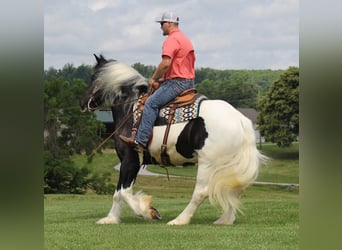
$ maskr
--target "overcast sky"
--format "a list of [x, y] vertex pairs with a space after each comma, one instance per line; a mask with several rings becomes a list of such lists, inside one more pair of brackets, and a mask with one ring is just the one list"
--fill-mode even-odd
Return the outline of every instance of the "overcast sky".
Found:
[[44, 68], [53, 67], [59, 69], [68, 63], [78, 66], [82, 64], [95, 65], [95, 59], [93, 53], [102, 54], [107, 58], [115, 59], [130, 64], [138, 62], [148, 65], [157, 65], [161, 58], [161, 47], [164, 40], [160, 26], [155, 20], [165, 11], [175, 11], [180, 18], [180, 28], [190, 39], [194, 46], [197, 59], [195, 68], [208, 67], [218, 69], [286, 69], [290, 66], [299, 66], [299, 0], [164, 0], [44, 0]]

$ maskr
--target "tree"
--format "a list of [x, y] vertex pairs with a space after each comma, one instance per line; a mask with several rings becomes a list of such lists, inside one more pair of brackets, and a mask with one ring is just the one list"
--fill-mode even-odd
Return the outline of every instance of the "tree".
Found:
[[89, 155], [92, 149], [101, 141], [101, 137], [97, 136], [97, 131], [104, 125], [96, 120], [94, 112], [81, 113], [78, 102], [81, 93], [84, 93], [87, 86], [82, 80], [78, 80], [72, 85], [67, 81], [60, 77], [51, 77], [53, 79], [44, 81], [44, 183], [45, 181], [44, 190], [47, 193], [84, 193], [87, 189], [91, 181], [97, 181], [88, 176], [90, 172], [86, 167], [76, 167], [70, 159], [71, 155], [84, 151]]
[[52, 80], [53, 78], [57, 78], [61, 77], [63, 79], [67, 81], [72, 85], [78, 80], [80, 79], [87, 83], [89, 83], [91, 79], [92, 71], [92, 66], [83, 64], [76, 68], [71, 64], [65, 64], [63, 68], [58, 70], [52, 67], [51, 67], [47, 70], [44, 71], [44, 80]]
[[131, 66], [135, 69], [142, 75], [146, 78], [150, 78], [154, 72], [156, 68], [155, 66], [144, 66], [146, 65], [139, 63], [141, 62], [139, 62], [134, 64]]
[[256, 107], [257, 87], [255, 84], [245, 83], [239, 83], [233, 82], [229, 80], [219, 80], [213, 81], [207, 79], [196, 85], [196, 89], [201, 93], [208, 97], [210, 99], [219, 99], [224, 100], [228, 102], [235, 107]]
[[258, 107], [260, 112], [257, 120], [261, 135], [265, 137], [267, 141], [275, 142], [279, 147], [287, 147], [291, 145], [293, 141], [295, 141], [299, 135], [299, 69], [296, 67], [291, 67], [283, 73], [272, 85], [268, 93], [260, 101]]

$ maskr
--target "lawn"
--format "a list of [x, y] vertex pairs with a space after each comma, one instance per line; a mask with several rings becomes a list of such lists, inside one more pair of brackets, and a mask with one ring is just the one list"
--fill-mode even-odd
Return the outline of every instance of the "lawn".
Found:
[[[169, 226], [165, 224], [177, 216], [189, 202], [195, 182], [194, 178], [181, 178], [171, 177], [169, 182], [166, 177], [139, 176], [135, 185], [134, 191], [142, 190], [154, 196], [154, 205], [159, 211], [163, 217], [161, 221], [153, 221], [137, 218], [125, 204], [122, 209], [122, 225], [95, 225], [96, 220], [106, 215], [111, 207], [112, 195], [46, 195], [44, 200], [45, 208], [45, 249], [299, 249], [299, 212], [298, 189], [290, 189], [279, 186], [252, 185], [242, 196], [243, 214], [239, 213], [235, 224], [229, 226], [215, 225], [211, 224], [220, 214], [219, 208], [212, 207], [207, 200], [200, 206], [193, 218], [190, 225], [182, 226]], [[269, 165], [261, 169], [260, 180], [290, 182], [298, 181], [298, 157], [290, 149], [285, 157], [271, 145], [268, 149], [266, 145], [262, 147], [273, 159]], [[95, 156], [92, 163], [86, 163], [85, 159], [80, 156], [75, 158], [75, 162], [82, 164], [88, 164], [97, 171], [112, 171], [112, 178], [115, 183], [118, 177], [118, 172], [113, 170], [113, 166], [118, 162], [113, 152], [107, 152], [103, 154]], [[177, 169], [185, 175], [192, 176], [187, 171], [195, 173], [196, 168]], [[285, 171], [286, 166], [291, 169]]]
[[155, 188], [166, 183], [170, 190], [152, 192], [153, 188], [149, 188], [149, 193], [155, 196], [154, 206], [159, 210], [163, 217], [161, 221], [150, 221], [136, 217], [128, 207], [124, 206], [122, 210], [122, 225], [96, 225], [95, 221], [107, 214], [111, 204], [111, 195], [45, 195], [45, 249], [209, 249], [297, 249], [299, 238], [298, 233], [299, 229], [298, 220], [298, 193], [269, 187], [254, 186], [247, 190], [242, 199], [244, 215], [238, 214], [236, 224], [229, 226], [215, 225], [211, 224], [219, 215], [219, 209], [212, 207], [206, 200], [198, 209], [190, 225], [184, 226], [169, 226], [165, 223], [174, 218], [186, 205], [189, 200], [194, 182], [189, 180], [180, 188], [173, 180], [166, 182], [159, 177], [141, 177], [140, 183], [136, 185], [136, 191], [144, 187], [147, 182], [154, 183]]

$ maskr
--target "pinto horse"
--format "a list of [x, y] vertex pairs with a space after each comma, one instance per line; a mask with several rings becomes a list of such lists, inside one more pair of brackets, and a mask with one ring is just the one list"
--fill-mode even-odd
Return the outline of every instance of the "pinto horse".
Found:
[[[260, 163], [266, 158], [257, 150], [255, 135], [251, 121], [229, 104], [221, 100], [203, 100], [200, 105], [199, 116], [188, 121], [171, 125], [167, 143], [167, 152], [173, 165], [182, 165], [186, 163], [198, 164], [198, 168], [195, 187], [190, 202], [182, 212], [174, 219], [168, 222], [169, 225], [184, 225], [189, 223], [196, 210], [203, 200], [209, 197], [211, 204], [220, 204], [224, 213], [213, 223], [218, 224], [233, 224], [235, 216], [240, 204], [240, 196], [243, 190], [253, 182], [257, 176]], [[152, 196], [140, 192], [133, 194], [133, 185], [143, 161], [143, 156], [118, 138], [120, 134], [130, 136], [133, 123], [131, 115], [135, 105], [133, 100], [137, 100], [139, 96], [148, 93], [149, 85], [145, 78], [130, 66], [115, 60], [108, 60], [101, 56], [94, 55], [97, 61], [90, 86], [80, 101], [82, 110], [93, 110], [100, 105], [110, 105], [112, 110], [114, 129], [118, 130], [114, 136], [116, 152], [121, 162], [119, 178], [113, 198], [113, 204], [107, 216], [97, 221], [98, 224], [120, 224], [121, 203], [126, 202], [136, 215], [151, 219], [161, 219], [160, 214], [152, 205]], [[156, 162], [160, 162], [161, 146], [166, 125], [155, 125], [153, 129], [153, 136], [148, 146], [148, 151]]]

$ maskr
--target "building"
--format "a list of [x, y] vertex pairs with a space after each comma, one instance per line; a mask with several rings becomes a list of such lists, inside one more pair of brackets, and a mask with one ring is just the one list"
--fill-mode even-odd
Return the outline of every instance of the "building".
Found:
[[252, 108], [238, 108], [236, 109], [252, 121], [254, 130], [255, 130], [256, 140], [258, 142], [263, 142], [265, 141], [263, 137], [261, 137], [259, 132], [258, 129], [257, 121], [257, 117], [259, 113], [259, 112]]
[[103, 137], [101, 138], [106, 138], [110, 135], [111, 135], [114, 130], [112, 113], [111, 110], [96, 110], [95, 113], [97, 120], [101, 121], [105, 126], [105, 129], [99, 131], [99, 136]]

